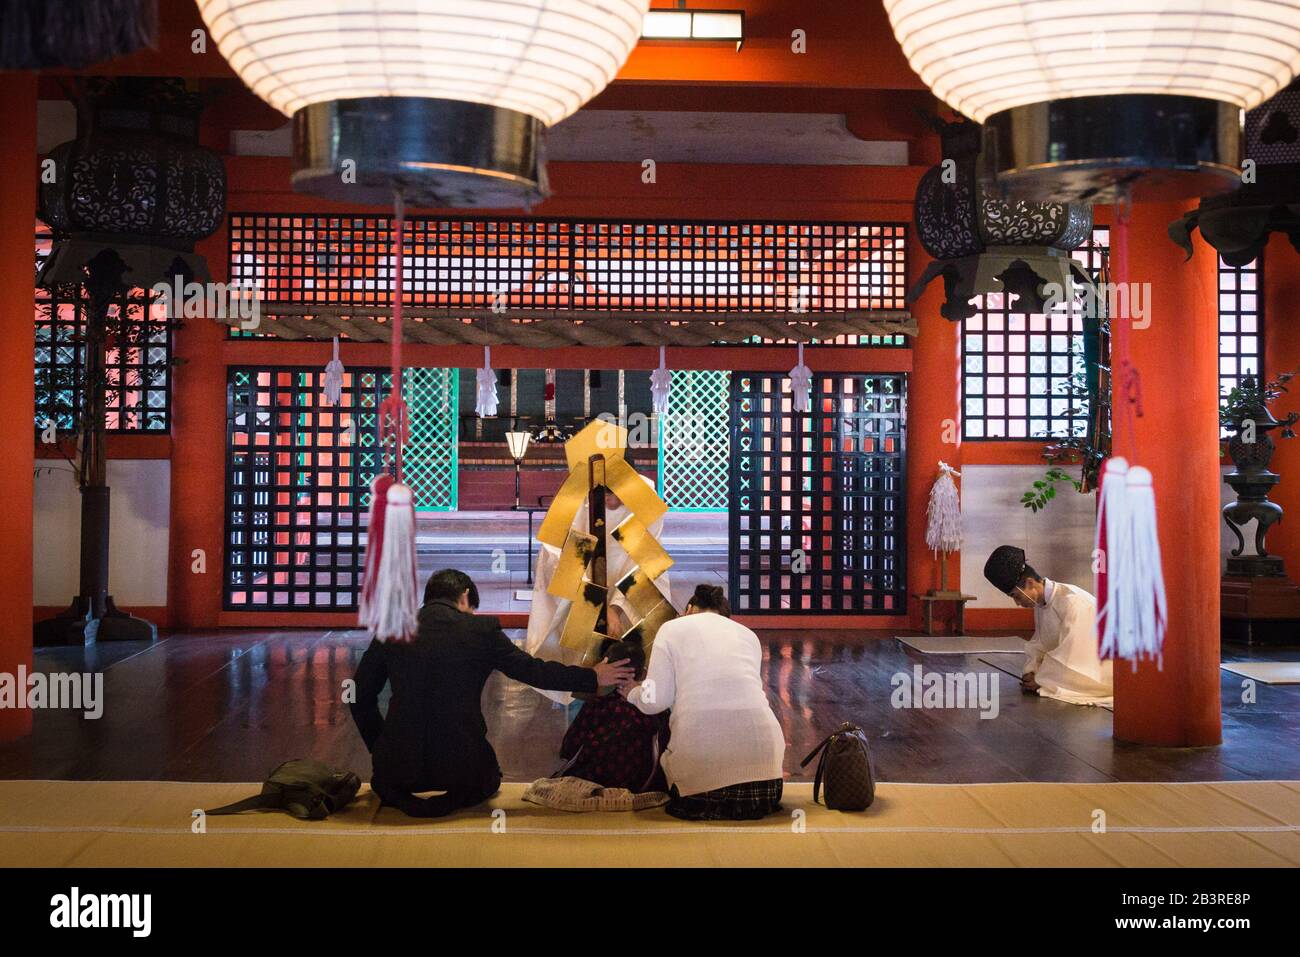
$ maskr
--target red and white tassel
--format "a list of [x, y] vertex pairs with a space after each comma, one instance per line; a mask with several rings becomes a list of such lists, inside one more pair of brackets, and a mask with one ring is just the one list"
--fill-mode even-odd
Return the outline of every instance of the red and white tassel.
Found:
[[1100, 656], [1107, 658], [1115, 657], [1118, 641], [1116, 632], [1117, 580], [1111, 572], [1114, 560], [1120, 551], [1120, 539], [1125, 526], [1127, 462], [1123, 457], [1112, 457], [1103, 464], [1098, 506], [1096, 534], [1094, 540], [1094, 568], [1096, 577], [1097, 623]]
[[[1158, 534], [1153, 479], [1150, 471], [1116, 455], [1105, 463], [1100, 492], [1097, 539], [1098, 613], [1099, 654], [1104, 658], [1128, 659], [1136, 670], [1138, 660], [1151, 657], [1160, 663], [1167, 624], [1167, 604]], [[1136, 450], [1136, 419], [1143, 417], [1140, 374], [1129, 358], [1129, 316], [1113, 316], [1111, 367], [1116, 370], [1116, 443], [1124, 435], [1129, 450]], [[1125, 199], [1116, 205], [1116, 219], [1112, 233], [1112, 274], [1117, 288], [1127, 288], [1128, 203]]]
[[393, 320], [391, 330], [390, 393], [380, 406], [378, 429], [379, 447], [386, 450], [397, 480], [384, 471], [372, 481], [365, 567], [360, 599], [359, 622], [378, 641], [406, 641], [413, 638], [417, 630], [418, 594], [414, 504], [411, 489], [400, 482], [403, 464], [403, 447], [409, 436], [409, 413], [402, 395], [402, 328], [404, 207], [400, 191], [395, 195]]
[[1145, 658], [1160, 660], [1167, 623], [1167, 603], [1158, 533], [1153, 478], [1149, 470], [1140, 466], [1131, 466], [1128, 472], [1127, 481], [1128, 552], [1132, 559], [1131, 568], [1125, 573], [1124, 586], [1131, 594], [1127, 603], [1132, 610], [1129, 625], [1120, 634], [1120, 656], [1135, 661]]
[[393, 478], [385, 472], [375, 476], [370, 485], [371, 497], [367, 527], [367, 542], [364, 574], [359, 602], [359, 623], [369, 631], [373, 637], [374, 600], [379, 562], [383, 547], [388, 488], [394, 484]]
[[1135, 663], [1145, 657], [1160, 660], [1167, 623], [1167, 602], [1158, 536], [1152, 476], [1147, 468], [1129, 465], [1125, 459], [1116, 456], [1104, 463], [1095, 544], [1098, 606], [1097, 625], [1101, 658], [1123, 658]]
[[366, 608], [366, 622], [372, 637], [382, 641], [408, 641], [416, 634], [419, 605], [415, 532], [415, 512], [411, 488], [401, 483], [392, 482], [387, 489], [383, 522], [372, 589]]

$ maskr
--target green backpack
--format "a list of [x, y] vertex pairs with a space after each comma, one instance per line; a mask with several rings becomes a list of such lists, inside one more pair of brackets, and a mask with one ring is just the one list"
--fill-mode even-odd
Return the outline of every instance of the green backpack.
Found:
[[303, 820], [320, 820], [346, 807], [356, 796], [361, 786], [361, 779], [351, 771], [339, 770], [312, 759], [293, 759], [282, 764], [272, 771], [264, 783], [260, 794], [225, 806], [206, 811], [207, 815], [227, 815], [249, 810], [281, 810]]

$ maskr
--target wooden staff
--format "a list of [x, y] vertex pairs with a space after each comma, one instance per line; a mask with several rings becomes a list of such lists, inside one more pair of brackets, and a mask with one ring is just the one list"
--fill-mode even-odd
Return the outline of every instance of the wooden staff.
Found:
[[601, 453], [589, 457], [589, 491], [588, 498], [589, 520], [589, 532], [596, 540], [592, 558], [590, 580], [602, 589], [603, 596], [594, 631], [603, 638], [608, 637], [608, 615], [607, 548], [606, 529], [605, 458]]

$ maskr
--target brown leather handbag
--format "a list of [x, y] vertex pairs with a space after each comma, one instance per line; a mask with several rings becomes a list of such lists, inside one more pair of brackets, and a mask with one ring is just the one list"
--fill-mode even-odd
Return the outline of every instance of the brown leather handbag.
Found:
[[820, 753], [821, 759], [817, 766], [814, 783], [814, 801], [818, 803], [823, 781], [825, 785], [825, 806], [830, 809], [845, 811], [861, 811], [873, 804], [875, 793], [875, 780], [869, 745], [864, 732], [857, 726], [846, 722], [817, 746], [801, 763], [804, 768]]

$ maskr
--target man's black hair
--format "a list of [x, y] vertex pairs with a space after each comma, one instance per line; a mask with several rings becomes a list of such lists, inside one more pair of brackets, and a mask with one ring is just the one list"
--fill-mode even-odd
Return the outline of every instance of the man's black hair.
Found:
[[433, 573], [426, 584], [424, 599], [425, 604], [439, 600], [456, 604], [461, 594], [468, 592], [468, 601], [471, 608], [476, 610], [479, 606], [479, 593], [473, 580], [465, 573], [457, 569], [443, 569]]

